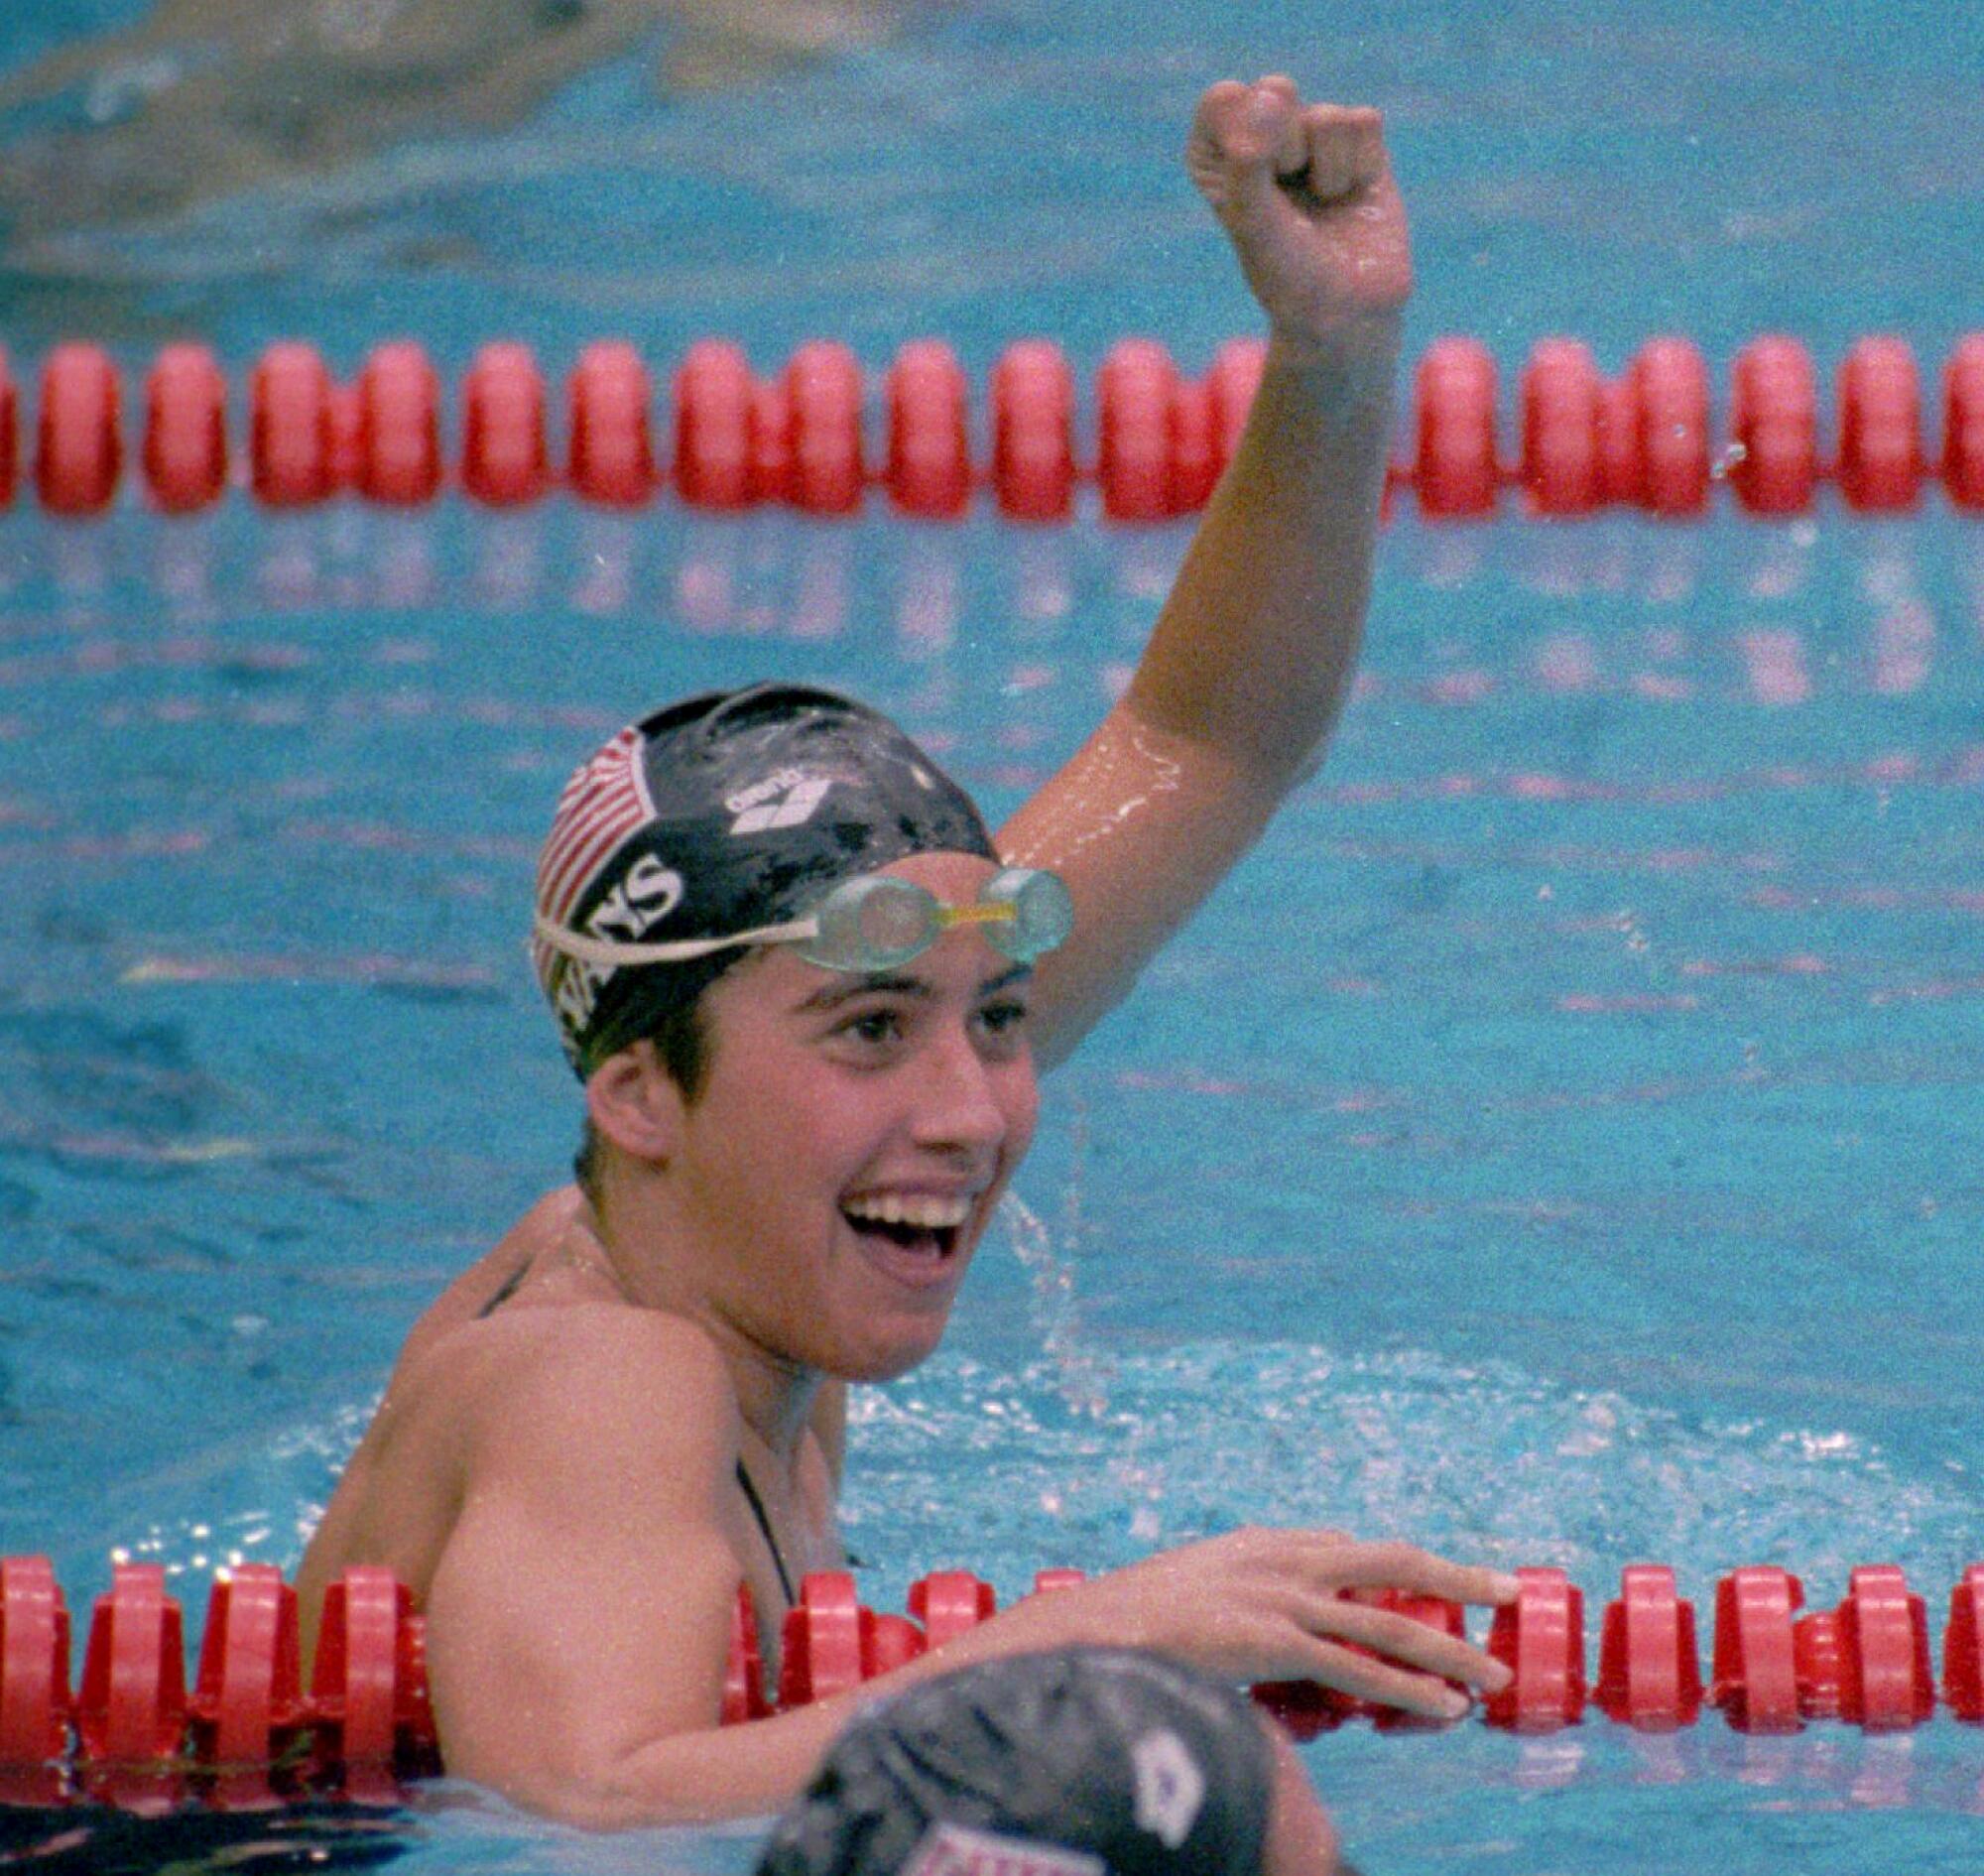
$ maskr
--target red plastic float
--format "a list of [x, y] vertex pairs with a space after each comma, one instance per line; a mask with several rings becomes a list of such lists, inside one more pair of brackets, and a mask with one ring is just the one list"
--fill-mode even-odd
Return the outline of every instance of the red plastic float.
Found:
[[150, 1768], [177, 1757], [183, 1742], [186, 1704], [182, 1614], [178, 1601], [165, 1593], [164, 1570], [159, 1564], [116, 1564], [111, 1591], [95, 1602], [75, 1710], [79, 1759], [87, 1766]]
[[1540, 341], [1531, 354], [1522, 378], [1522, 480], [1531, 512], [1550, 517], [1589, 514], [1601, 502], [1603, 482], [1599, 436], [1603, 381], [1589, 347], [1574, 339], [1554, 338]]
[[1522, 1589], [1517, 1602], [1496, 1609], [1487, 1645], [1488, 1652], [1515, 1671], [1511, 1685], [1485, 1701], [1488, 1723], [1527, 1733], [1549, 1732], [1580, 1721], [1586, 1698], [1582, 1593], [1558, 1568], [1525, 1566], [1516, 1571]]
[[107, 353], [93, 344], [60, 344], [46, 360], [42, 379], [38, 434], [37, 483], [40, 502], [53, 513], [80, 516], [100, 513], [113, 502], [122, 468], [121, 394], [117, 372]]
[[1967, 335], [1953, 351], [1944, 372], [1942, 475], [1948, 498], [1959, 510], [1984, 511], [1984, 332]]
[[251, 378], [250, 468], [252, 486], [259, 499], [274, 507], [314, 504], [329, 496], [340, 481], [333, 468], [332, 384], [323, 360], [311, 346], [296, 342], [278, 342], [266, 348]]
[[1674, 1570], [1662, 1564], [1635, 1564], [1623, 1570], [1620, 1596], [1606, 1606], [1601, 1624], [1600, 1663], [1594, 1700], [1609, 1718], [1644, 1731], [1668, 1731], [1696, 1722], [1702, 1701], [1702, 1686], [1693, 1603], [1677, 1597]]
[[549, 455], [546, 434], [546, 395], [543, 376], [530, 350], [521, 344], [498, 342], [480, 348], [463, 382], [462, 487], [474, 498], [490, 506], [513, 506], [539, 500], [550, 484]]
[[779, 1684], [779, 1705], [788, 1709], [855, 1689], [864, 1679], [864, 1629], [872, 1628], [873, 1615], [860, 1605], [853, 1576], [847, 1571], [808, 1572], [802, 1581], [800, 1600], [784, 1617]]
[[219, 366], [206, 346], [177, 343], [163, 348], [146, 382], [146, 422], [142, 460], [145, 474], [157, 506], [169, 513], [188, 513], [213, 503], [223, 491], [227, 470], [225, 416], [226, 388]]
[[1805, 1719], [1836, 1719], [1842, 1717], [1845, 1667], [1839, 1610], [1818, 1610], [1799, 1617], [1793, 1626], [1794, 1660], [1799, 1716]]
[[1819, 471], [1817, 443], [1817, 400], [1812, 360], [1803, 345], [1786, 335], [1765, 335], [1754, 340], [1739, 353], [1733, 370], [1730, 420], [1731, 436], [1739, 453], [1729, 477], [1741, 503], [1748, 512], [1771, 516], [1800, 513], [1810, 508]]
[[1710, 1701], [1721, 1708], [1733, 1729], [1757, 1734], [1798, 1731], [1799, 1718], [1793, 1617], [1804, 1600], [1800, 1579], [1779, 1567], [1758, 1565], [1737, 1569], [1718, 1581]]
[[888, 441], [885, 477], [894, 505], [904, 513], [934, 519], [950, 519], [964, 514], [971, 496], [972, 474], [968, 438], [968, 385], [952, 348], [936, 339], [904, 343], [897, 354], [887, 380]]
[[931, 1572], [912, 1585], [908, 1600], [910, 1614], [923, 1625], [930, 1649], [935, 1649], [996, 1614], [996, 1596], [992, 1585], [961, 1569]]
[[1841, 368], [1839, 384], [1839, 483], [1844, 500], [1854, 509], [1875, 512], [1906, 511], [1918, 503], [1924, 463], [1922, 448], [1919, 375], [1913, 351], [1901, 338], [1879, 335], [1862, 338], [1851, 348]]
[[1984, 1565], [1972, 1565], [1952, 1591], [1944, 1647], [1944, 1696], [1953, 1712], [1963, 1720], [1984, 1722]]
[[66, 1750], [70, 1698], [68, 1681], [70, 1639], [68, 1614], [47, 1557], [25, 1557], [0, 1560], [0, 1804], [48, 1806], [59, 1801], [62, 1782], [59, 1761]]
[[1415, 380], [1416, 445], [1411, 477], [1423, 514], [1442, 519], [1486, 516], [1495, 510], [1499, 479], [1496, 433], [1497, 369], [1493, 356], [1483, 344], [1469, 337], [1436, 340], [1422, 357]]
[[232, 1810], [276, 1803], [268, 1771], [300, 1736], [305, 1719], [295, 1593], [272, 1564], [247, 1564], [217, 1579], [211, 1592], [195, 1685], [186, 1706], [194, 1759], [214, 1775], [207, 1802]]
[[1097, 470], [1105, 516], [1112, 520], [1149, 522], [1169, 519], [1176, 511], [1173, 468], [1175, 408], [1179, 375], [1168, 349], [1151, 339], [1125, 339], [1112, 348], [1102, 364], [1097, 383], [1098, 453]]
[[1852, 1570], [1848, 1595], [1839, 1607], [1844, 1672], [1841, 1702], [1842, 1717], [1871, 1731], [1903, 1730], [1926, 1720], [1936, 1704], [1924, 1600], [1910, 1591], [1902, 1568], [1894, 1565], [1868, 1565]]
[[763, 1660], [759, 1642], [755, 1603], [748, 1583], [741, 1583], [733, 1606], [732, 1629], [719, 1721], [725, 1725], [738, 1724], [767, 1716], [772, 1709], [764, 1691]]
[[386, 505], [412, 506], [433, 500], [440, 490], [442, 478], [439, 434], [439, 387], [436, 372], [423, 347], [411, 341], [395, 341], [377, 347], [367, 360], [358, 384], [358, 447], [357, 486], [367, 499]]
[[1664, 337], [1650, 340], [1636, 356], [1628, 374], [1633, 411], [1636, 498], [1648, 511], [1666, 518], [1691, 517], [1705, 510], [1710, 482], [1710, 394], [1708, 373], [1700, 352], [1685, 339]]
[[4, 350], [0, 350], [0, 507], [11, 505], [16, 491], [18, 456], [18, 400], [16, 387]]
[[742, 509], [753, 503], [753, 378], [741, 349], [725, 341], [705, 340], [692, 344], [676, 373], [673, 390], [675, 417], [675, 480], [682, 500], [692, 506], [724, 510]]
[[650, 420], [651, 378], [636, 348], [623, 342], [603, 341], [588, 345], [573, 368], [568, 385], [568, 482], [584, 499], [608, 506], [634, 506], [648, 501], [658, 484]]
[[353, 1797], [387, 1795], [394, 1765], [433, 1743], [432, 1716], [425, 1711], [425, 1690], [414, 1674], [411, 1595], [385, 1568], [356, 1565], [326, 1588], [318, 1630], [309, 1702], [318, 1762], [342, 1769], [344, 1790]]
[[862, 369], [850, 348], [839, 342], [819, 340], [801, 345], [788, 362], [783, 382], [790, 438], [789, 500], [806, 513], [842, 516], [859, 510], [866, 481], [862, 433], [864, 394]]
[[1041, 522], [1064, 519], [1071, 511], [1076, 474], [1073, 450], [1073, 380], [1067, 361], [1059, 347], [1045, 340], [1026, 340], [1010, 345], [995, 365], [991, 386], [993, 444], [992, 477], [1000, 512], [1010, 519]]

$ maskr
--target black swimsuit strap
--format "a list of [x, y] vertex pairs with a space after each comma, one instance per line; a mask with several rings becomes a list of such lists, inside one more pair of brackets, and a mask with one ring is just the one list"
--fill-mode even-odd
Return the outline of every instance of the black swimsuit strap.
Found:
[[763, 1503], [740, 1456], [736, 1464], [736, 1477], [768, 1546], [789, 1607], [797, 1606], [798, 1599]]

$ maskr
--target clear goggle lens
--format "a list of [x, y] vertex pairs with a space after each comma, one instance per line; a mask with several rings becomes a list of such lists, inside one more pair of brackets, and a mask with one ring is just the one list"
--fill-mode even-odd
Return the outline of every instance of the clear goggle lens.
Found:
[[845, 881], [831, 891], [813, 915], [814, 933], [795, 943], [800, 955], [817, 966], [848, 972], [871, 972], [896, 967], [921, 954], [945, 932], [958, 926], [976, 926], [993, 947], [1016, 962], [1029, 962], [1063, 943], [1073, 926], [1073, 905], [1067, 889], [1058, 876], [1041, 869], [1005, 868], [988, 881], [975, 903], [947, 906], [922, 885], [890, 875], [864, 875]]

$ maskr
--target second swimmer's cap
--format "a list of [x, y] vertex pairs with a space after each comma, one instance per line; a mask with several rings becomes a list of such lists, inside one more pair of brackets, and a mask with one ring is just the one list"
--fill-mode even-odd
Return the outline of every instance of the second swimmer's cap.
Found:
[[[824, 887], [921, 851], [959, 851], [997, 859], [989, 831], [969, 798], [888, 717], [838, 693], [797, 685], [767, 684], [683, 700], [621, 730], [568, 780], [540, 861], [535, 899], [538, 918], [582, 937], [631, 943], [724, 937], [799, 916]], [[538, 938], [532, 947], [537, 975], [554, 1009], [566, 1056], [582, 1080], [608, 1057], [692, 1000], [739, 955], [732, 950], [687, 962], [612, 966], [575, 959]]]
[[855, 1720], [830, 1750], [808, 1790], [778, 1823], [761, 1856], [755, 1876], [1260, 1876], [1273, 1792], [1273, 1762], [1261, 1719], [1245, 1696], [1166, 1658], [1131, 1650], [1078, 1648], [995, 1659], [917, 1686]]

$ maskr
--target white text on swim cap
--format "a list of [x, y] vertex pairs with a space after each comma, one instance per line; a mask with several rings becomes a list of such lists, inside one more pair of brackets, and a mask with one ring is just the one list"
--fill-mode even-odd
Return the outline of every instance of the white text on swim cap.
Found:
[[[647, 854], [636, 859], [583, 925], [590, 936], [631, 942], [638, 941], [680, 904], [685, 888], [681, 874]], [[612, 970], [572, 960], [561, 974], [554, 1004], [569, 1035], [578, 1036], [589, 1022], [599, 994]]]
[[832, 785], [833, 778], [789, 767], [726, 798], [723, 806], [735, 816], [728, 830], [733, 837], [772, 829], [803, 825], [809, 819]]

